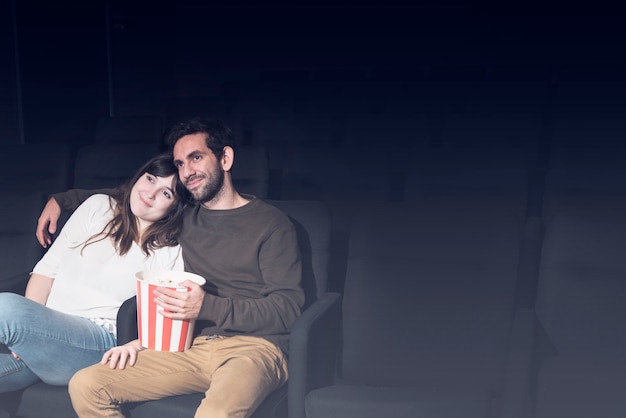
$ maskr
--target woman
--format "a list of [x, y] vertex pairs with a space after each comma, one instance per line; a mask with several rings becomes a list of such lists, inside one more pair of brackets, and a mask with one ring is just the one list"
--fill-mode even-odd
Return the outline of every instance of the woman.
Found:
[[100, 194], [90, 197], [72, 215], [53, 244], [34, 268], [26, 288], [25, 297], [11, 293], [0, 293], [0, 393], [22, 389], [40, 380], [52, 385], [65, 385], [77, 370], [99, 362], [105, 352], [116, 344], [116, 316], [121, 304], [136, 293], [135, 272], [148, 269], [183, 270], [183, 262], [177, 239], [182, 223], [182, 215], [187, 197], [187, 192], [178, 179], [171, 155], [160, 155], [150, 160], [125, 184], [115, 190], [111, 197]]

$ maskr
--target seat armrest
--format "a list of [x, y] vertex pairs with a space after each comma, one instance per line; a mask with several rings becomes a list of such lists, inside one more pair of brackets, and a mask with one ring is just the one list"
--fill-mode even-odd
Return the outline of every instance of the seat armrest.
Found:
[[131, 297], [122, 304], [117, 315], [117, 344], [122, 345], [138, 338], [137, 309], [136, 297]]
[[509, 343], [509, 348], [505, 372], [505, 379], [502, 410], [502, 418], [522, 418], [526, 416], [525, 410], [528, 406], [530, 390], [530, 378], [533, 343], [535, 316], [533, 308], [521, 308], [516, 311], [510, 336]]
[[529, 216], [526, 221], [524, 227], [520, 251], [520, 263], [518, 269], [518, 286], [516, 290], [516, 307], [529, 307], [534, 306], [536, 295], [543, 238], [545, 231], [545, 227], [541, 218], [532, 216]]
[[304, 399], [306, 394], [314, 389], [331, 384], [334, 380], [336, 361], [339, 345], [339, 340], [341, 324], [341, 297], [339, 293], [328, 292], [323, 295], [300, 315], [294, 324], [290, 336], [288, 395], [289, 418], [305, 418]]
[[0, 292], [11, 292], [19, 294], [23, 296], [30, 276], [30, 271], [24, 271], [17, 274], [11, 276], [5, 277], [0, 280]]

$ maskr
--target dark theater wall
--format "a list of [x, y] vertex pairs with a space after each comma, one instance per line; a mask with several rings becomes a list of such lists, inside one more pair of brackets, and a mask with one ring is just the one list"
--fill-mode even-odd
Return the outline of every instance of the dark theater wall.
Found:
[[11, 10], [11, 0], [2, 0], [0, 3], [0, 116], [0, 144], [7, 143], [20, 143], [17, 98], [16, 66], [13, 33], [13, 22]]
[[[223, 95], [231, 90], [262, 84], [292, 82], [334, 85], [336, 90], [352, 89], [363, 95], [401, 91], [406, 100], [429, 98], [428, 107], [442, 112], [457, 111], [482, 105], [524, 106], [549, 118], [554, 104], [571, 106], [591, 103], [610, 112], [621, 112], [625, 69], [624, 54], [619, 53], [626, 32], [619, 15], [574, 9], [480, 7], [459, 2], [437, 3], [420, 1], [408, 6], [391, 3], [360, 5], [340, 3], [323, 5], [311, 3], [262, 5], [248, 2], [209, 5], [198, 1], [51, 1], [21, 0], [16, 2], [25, 140], [29, 142], [60, 141], [78, 144], [90, 141], [96, 119], [109, 115], [164, 114], [172, 97]], [[19, 139], [17, 91], [10, 0], [0, 2], [2, 24], [0, 89], [2, 143]], [[111, 13], [107, 32], [107, 6]], [[409, 87], [397, 88], [404, 81]]]
[[84, 132], [92, 126], [97, 115], [106, 112], [106, 56], [104, 16], [104, 8], [101, 2], [56, 1], [47, 2], [26, 0], [16, 2], [22, 82], [25, 135], [26, 142], [60, 142], [76, 143]]

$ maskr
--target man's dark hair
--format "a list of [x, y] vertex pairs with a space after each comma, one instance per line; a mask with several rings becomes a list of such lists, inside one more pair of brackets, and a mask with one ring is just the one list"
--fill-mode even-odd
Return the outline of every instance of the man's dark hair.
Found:
[[231, 129], [218, 119], [203, 118], [197, 117], [176, 124], [167, 132], [164, 138], [165, 144], [172, 150], [177, 141], [184, 136], [195, 134], [204, 134], [207, 147], [211, 150], [218, 159], [222, 157], [224, 146], [234, 146], [234, 138]]

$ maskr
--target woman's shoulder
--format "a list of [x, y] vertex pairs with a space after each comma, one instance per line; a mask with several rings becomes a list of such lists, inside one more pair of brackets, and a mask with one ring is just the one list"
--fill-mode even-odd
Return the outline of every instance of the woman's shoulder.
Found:
[[182, 270], [184, 267], [184, 263], [182, 257], [181, 245], [176, 245], [174, 246], [156, 248], [148, 260], [148, 267], [154, 269], [177, 270]]

